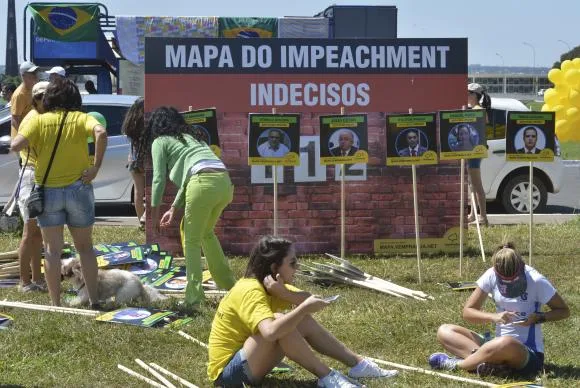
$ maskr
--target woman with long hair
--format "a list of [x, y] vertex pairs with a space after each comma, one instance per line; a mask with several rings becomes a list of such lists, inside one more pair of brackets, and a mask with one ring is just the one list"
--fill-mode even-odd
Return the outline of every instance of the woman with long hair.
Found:
[[145, 225], [145, 208], [144, 204], [145, 186], [145, 179], [144, 162], [146, 150], [142, 148], [140, 140], [143, 134], [145, 128], [144, 119], [144, 100], [141, 96], [133, 104], [126, 113], [122, 126], [122, 131], [129, 139], [131, 143], [131, 147], [128, 157], [128, 168], [132, 176], [134, 184], [134, 205], [137, 217], [142, 227]]
[[[64, 243], [63, 231], [66, 223], [72, 236], [75, 248], [80, 257], [83, 276], [91, 304], [98, 308], [97, 279], [97, 263], [93, 249], [92, 230], [95, 219], [93, 187], [91, 183], [95, 178], [101, 166], [107, 143], [107, 131], [96, 119], [81, 111], [82, 103], [80, 92], [74, 82], [68, 79], [56, 79], [47, 86], [43, 102], [45, 113], [31, 119], [27, 126], [16, 136], [11, 145], [13, 151], [19, 151], [30, 145], [36, 152], [35, 185], [44, 185], [44, 212], [36, 218], [42, 233], [45, 250], [45, 273], [50, 296], [53, 305], [60, 306], [61, 256]], [[91, 136], [94, 140], [95, 146], [94, 166], [90, 164], [87, 141]], [[42, 183], [51, 163], [45, 184]]]
[[[203, 248], [209, 270], [217, 285], [221, 288], [228, 290], [234, 285], [235, 279], [214, 230], [220, 216], [227, 205], [232, 201], [234, 188], [225, 165], [213, 152], [208, 144], [196, 137], [197, 132], [187, 124], [182, 116], [174, 107], [163, 107], [156, 109], [148, 119], [147, 134], [143, 136], [145, 144], [151, 144], [153, 171], [151, 195], [151, 220], [153, 228], [158, 232], [160, 227], [167, 227], [174, 221], [176, 209], [185, 208], [181, 226], [181, 236], [186, 265], [187, 281], [183, 310], [187, 312], [197, 308], [198, 304], [203, 300], [201, 250]], [[160, 206], [164, 192], [167, 176], [179, 189], [169, 210], [159, 219]]]
[[[36, 218], [30, 218], [26, 207], [26, 203], [34, 186], [36, 159], [36, 151], [30, 147], [28, 147], [20, 152], [20, 157], [23, 163], [20, 173], [18, 195], [18, 205], [24, 224], [22, 237], [19, 248], [20, 276], [20, 289], [23, 292], [38, 291], [46, 291], [46, 285], [41, 272], [42, 244], [42, 236]], [[49, 83], [46, 81], [42, 81], [35, 84], [32, 89], [32, 109], [24, 118], [19, 128], [19, 132], [26, 128], [30, 120], [44, 112], [44, 108], [42, 102], [46, 89]]]
[[[570, 313], [569, 308], [551, 283], [535, 269], [526, 265], [512, 243], [507, 242], [496, 248], [492, 258], [492, 266], [477, 280], [477, 286], [465, 304], [463, 311], [463, 318], [470, 323], [478, 324], [495, 323], [497, 336], [493, 339], [486, 339], [477, 333], [457, 325], [445, 324], [438, 329], [437, 339], [446, 350], [457, 357], [453, 358], [444, 353], [435, 353], [428, 358], [432, 368], [450, 370], [459, 369], [476, 372], [481, 375], [493, 374], [536, 375], [543, 369], [544, 359], [544, 346], [541, 326], [546, 323], [567, 318]], [[489, 293], [497, 307], [495, 313], [483, 311], [483, 305]], [[547, 305], [550, 311], [542, 312], [541, 305]]]
[[[488, 224], [486, 205], [486, 199], [482, 181], [480, 168], [481, 164], [481, 158], [468, 159], [468, 166], [467, 170], [471, 189], [475, 196], [476, 207], [472, 206], [467, 221], [470, 223], [475, 223], [479, 207], [479, 224], [487, 226]], [[486, 119], [488, 111], [491, 109], [491, 98], [480, 84], [474, 83], [470, 83], [468, 86], [468, 106], [472, 109], [486, 109]]]
[[[385, 370], [350, 350], [311, 316], [331, 303], [291, 285], [296, 271], [297, 259], [292, 242], [283, 238], [272, 236], [263, 236], [251, 251], [250, 258], [244, 275], [221, 301], [216, 312], [209, 337], [209, 352], [208, 375], [215, 386], [235, 387], [259, 385], [267, 374], [286, 356], [318, 377], [318, 387], [359, 387], [338, 371], [331, 369], [317, 357], [313, 350], [337, 360], [350, 367], [348, 374], [351, 378], [392, 377], [397, 375], [397, 371]], [[280, 312], [297, 306], [285, 315]]]

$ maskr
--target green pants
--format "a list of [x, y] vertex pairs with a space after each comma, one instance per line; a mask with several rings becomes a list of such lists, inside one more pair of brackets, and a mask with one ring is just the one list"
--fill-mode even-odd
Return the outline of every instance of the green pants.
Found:
[[227, 172], [221, 173], [204, 173], [192, 176], [186, 184], [186, 191], [185, 210], [181, 225], [181, 239], [184, 252], [188, 282], [186, 287], [185, 298], [185, 304], [195, 304], [201, 302], [204, 297], [202, 282], [201, 248], [203, 248], [209, 270], [218, 287], [228, 290], [234, 285], [235, 281], [233, 274], [216, 235], [214, 229], [219, 218], [224, 209], [233, 199], [233, 186]]

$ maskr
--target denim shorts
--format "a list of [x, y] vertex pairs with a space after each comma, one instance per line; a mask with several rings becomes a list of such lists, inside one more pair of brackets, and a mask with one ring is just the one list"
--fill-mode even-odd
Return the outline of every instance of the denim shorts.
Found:
[[70, 227], [88, 227], [93, 225], [95, 220], [94, 195], [92, 184], [85, 184], [79, 180], [68, 186], [57, 188], [51, 188], [45, 187], [44, 192], [45, 197], [44, 202], [44, 212], [36, 218], [40, 227], [46, 227], [66, 225]]
[[251, 373], [248, 364], [244, 350], [240, 349], [230, 360], [219, 376], [214, 382], [214, 386], [218, 386], [226, 388], [235, 387], [242, 387], [243, 384], [250, 385], [256, 385], [256, 382]]
[[526, 346], [529, 356], [528, 361], [524, 367], [515, 371], [522, 376], [534, 376], [540, 373], [544, 366], [544, 353], [537, 352]]

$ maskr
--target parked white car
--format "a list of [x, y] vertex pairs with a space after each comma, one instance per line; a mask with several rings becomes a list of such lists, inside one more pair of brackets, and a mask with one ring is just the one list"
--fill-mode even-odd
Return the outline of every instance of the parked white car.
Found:
[[[518, 100], [505, 98], [492, 98], [492, 114], [490, 118], [490, 124], [498, 139], [488, 141], [488, 158], [483, 159], [481, 165], [481, 174], [487, 201], [495, 201], [501, 204], [507, 213], [529, 213], [529, 162], [507, 162], [505, 158], [506, 150], [505, 129], [508, 111], [529, 111], [527, 107]], [[545, 212], [548, 197], [548, 193], [558, 193], [563, 182], [564, 166], [560, 154], [560, 148], [557, 138], [554, 162], [534, 162], [533, 202], [534, 212], [539, 213]]]
[[[139, 96], [119, 95], [83, 95], [83, 110], [87, 112], [96, 111], [104, 115], [107, 120], [108, 144], [104, 160], [98, 175], [93, 183], [96, 203], [101, 204], [119, 204], [128, 205], [132, 203], [133, 189], [133, 183], [129, 171], [125, 168], [130, 146], [125, 136], [121, 134], [121, 127], [126, 111]], [[0, 111], [0, 207], [7, 202], [18, 179], [18, 163], [17, 156], [13, 153], [8, 153], [10, 142], [10, 113], [9, 109]]]

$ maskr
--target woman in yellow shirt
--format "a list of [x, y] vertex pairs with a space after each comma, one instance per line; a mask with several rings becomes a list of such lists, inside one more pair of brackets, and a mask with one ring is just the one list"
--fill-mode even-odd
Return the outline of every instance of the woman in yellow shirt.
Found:
[[[311, 316], [331, 303], [300, 290], [290, 285], [296, 272], [297, 260], [292, 242], [283, 238], [266, 236], [261, 238], [252, 251], [244, 277], [238, 281], [220, 303], [213, 322], [209, 340], [209, 352], [208, 375], [215, 385], [225, 387], [248, 385], [258, 385], [267, 374], [286, 356], [317, 376], [319, 387], [353, 387], [358, 386], [339, 372], [331, 369], [320, 360], [312, 350], [333, 358], [352, 368], [347, 373], [352, 378], [377, 377], [391, 377], [396, 375], [397, 371], [384, 370], [371, 361], [354, 353], [338, 340]], [[293, 305], [297, 307], [285, 314], [280, 313]]]
[[[42, 102], [46, 112], [31, 119], [27, 126], [14, 139], [11, 145], [13, 151], [19, 151], [29, 146], [36, 150], [35, 185], [42, 185], [58, 138], [59, 141], [44, 187], [44, 212], [37, 217], [45, 247], [45, 264], [46, 278], [52, 305], [60, 306], [60, 258], [64, 242], [63, 236], [64, 224], [68, 226], [81, 261], [83, 275], [91, 304], [98, 305], [97, 280], [97, 263], [93, 249], [92, 234], [92, 227], [94, 223], [94, 194], [91, 182], [95, 178], [102, 163], [107, 143], [106, 129], [94, 118], [81, 111], [82, 103], [79, 91], [74, 82], [68, 79], [57, 79], [49, 84]], [[95, 144], [94, 166], [90, 166], [87, 142], [88, 137], [93, 137]], [[62, 124], [62, 136], [57, 135]]]

